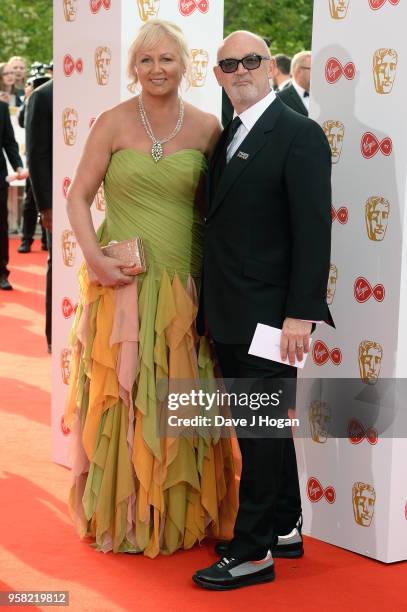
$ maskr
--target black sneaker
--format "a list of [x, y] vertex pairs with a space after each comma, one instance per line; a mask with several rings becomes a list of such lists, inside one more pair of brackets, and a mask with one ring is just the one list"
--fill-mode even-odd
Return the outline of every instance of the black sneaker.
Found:
[[0, 276], [0, 289], [3, 290], [8, 290], [6, 291], [12, 290], [12, 287], [8, 280], [6, 276], [2, 276], [1, 278]]
[[274, 561], [270, 550], [265, 558], [257, 561], [243, 561], [237, 558], [231, 557], [224, 557], [214, 564], [207, 568], [197, 571], [192, 577], [194, 582], [198, 585], [206, 589], [222, 591], [240, 588], [247, 586], [269, 582], [275, 580]]
[[[302, 531], [303, 520], [301, 515], [295, 527], [288, 535], [282, 536], [277, 536], [272, 547], [272, 555], [276, 558], [301, 558], [304, 554]], [[220, 557], [228, 554], [229, 541], [220, 541], [215, 546], [215, 551]]]
[[31, 245], [28, 243], [23, 241], [17, 249], [18, 253], [29, 253], [31, 250]]
[[302, 533], [303, 520], [301, 515], [295, 527], [289, 534], [282, 536], [281, 535], [277, 536], [272, 549], [274, 557], [283, 558], [299, 558], [304, 555], [304, 551]]

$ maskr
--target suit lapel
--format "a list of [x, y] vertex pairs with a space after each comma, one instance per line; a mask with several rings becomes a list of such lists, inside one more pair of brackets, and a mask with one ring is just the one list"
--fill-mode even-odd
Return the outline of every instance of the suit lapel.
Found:
[[301, 114], [306, 115], [307, 111], [305, 106], [302, 101], [295, 88], [291, 85], [290, 90], [289, 88], [289, 93], [291, 97], [293, 102]]
[[229, 123], [222, 132], [209, 163], [209, 170], [207, 184], [207, 194], [209, 203], [211, 202], [225, 164], [224, 158], [225, 148], [225, 144], [230, 124]]
[[[266, 110], [253, 127], [239, 147], [233, 157], [225, 167], [223, 173], [218, 182], [216, 190], [211, 189], [211, 198], [208, 216], [211, 216], [219, 206], [235, 182], [249, 166], [259, 151], [263, 148], [267, 141], [266, 134], [273, 129], [283, 108], [283, 103], [276, 98]], [[222, 162], [215, 154], [211, 174], [215, 174]], [[223, 138], [223, 144], [222, 149], [223, 151], [225, 142]]]

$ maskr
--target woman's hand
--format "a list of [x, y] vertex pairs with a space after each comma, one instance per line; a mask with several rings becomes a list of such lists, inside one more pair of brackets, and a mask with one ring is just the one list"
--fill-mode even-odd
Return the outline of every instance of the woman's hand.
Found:
[[102, 255], [102, 256], [93, 262], [88, 264], [95, 274], [99, 283], [103, 286], [108, 287], [119, 287], [131, 284], [135, 276], [133, 275], [126, 274], [123, 264], [120, 260]]

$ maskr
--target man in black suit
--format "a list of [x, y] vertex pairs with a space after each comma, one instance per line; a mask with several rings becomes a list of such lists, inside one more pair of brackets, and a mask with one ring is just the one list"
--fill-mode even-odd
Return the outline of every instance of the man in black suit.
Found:
[[15, 139], [14, 132], [10, 118], [9, 109], [7, 102], [0, 101], [0, 290], [11, 290], [12, 287], [8, 280], [9, 272], [7, 267], [9, 260], [8, 216], [8, 212], [7, 203], [8, 199], [7, 166], [6, 159], [3, 152], [5, 152], [11, 165], [18, 175], [23, 171], [23, 163], [19, 154], [18, 144]]
[[[206, 220], [203, 284], [203, 299], [209, 332], [213, 338], [223, 376], [227, 379], [253, 379], [262, 384], [283, 383], [289, 378], [295, 387], [296, 374], [295, 357], [301, 360], [309, 348], [312, 324], [324, 321], [333, 324], [326, 301], [326, 292], [330, 263], [331, 227], [331, 152], [323, 130], [313, 121], [291, 110], [278, 99], [269, 84], [273, 63], [268, 48], [260, 38], [248, 32], [236, 32], [227, 37], [218, 53], [218, 65], [214, 70], [219, 84], [224, 87], [235, 109], [235, 118], [222, 134], [211, 162], [209, 181], [210, 200]], [[211, 567], [196, 571], [193, 580], [205, 589], [224, 590], [274, 580], [273, 557], [300, 557], [303, 553], [301, 530], [301, 503], [294, 443], [290, 432], [281, 438], [252, 438], [239, 436], [242, 461], [239, 508], [232, 541], [218, 545], [217, 550], [223, 558]], [[288, 365], [247, 354], [258, 322], [282, 329], [280, 351], [283, 362], [288, 357]]]
[[51, 350], [51, 327], [52, 305], [52, 176], [53, 126], [53, 82], [52, 80], [38, 87], [30, 96], [25, 113], [25, 122], [27, 145], [27, 159], [31, 183], [35, 201], [40, 212], [43, 227], [47, 230], [48, 246], [48, 264], [46, 278], [46, 335], [49, 353]]
[[276, 54], [274, 57], [274, 61], [275, 61], [272, 78], [274, 89], [276, 91], [281, 91], [287, 87], [291, 84], [291, 58], [284, 54]]
[[311, 51], [302, 51], [294, 56], [291, 63], [291, 69], [292, 77], [291, 84], [279, 91], [278, 96], [284, 103], [297, 112], [306, 116], [309, 114], [309, 97], [311, 73]]

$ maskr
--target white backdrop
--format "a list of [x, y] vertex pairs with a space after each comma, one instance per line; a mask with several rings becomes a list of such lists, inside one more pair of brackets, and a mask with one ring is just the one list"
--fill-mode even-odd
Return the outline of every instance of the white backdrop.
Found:
[[[190, 44], [194, 61], [193, 86], [183, 95], [185, 99], [210, 112], [221, 115], [221, 92], [211, 71], [216, 59], [216, 50], [223, 37], [223, 0], [54, 0], [54, 194], [53, 273], [53, 377], [52, 410], [53, 429], [52, 452], [54, 461], [68, 466], [68, 444], [69, 432], [62, 421], [70, 367], [69, 334], [77, 302], [78, 289], [77, 274], [82, 258], [69, 224], [66, 212], [65, 195], [85, 142], [91, 122], [99, 113], [132, 95], [127, 88], [128, 82], [126, 77], [127, 51], [139, 28], [144, 22], [153, 17], [168, 19], [176, 23], [183, 29]], [[101, 189], [92, 208], [96, 228], [103, 219], [104, 198]]]
[[[331, 144], [333, 167], [333, 240], [328, 298], [337, 330], [319, 324], [314, 336], [313, 351], [303, 375], [309, 377], [355, 379], [354, 385], [344, 380], [340, 386], [329, 384], [332, 402], [308, 391], [300, 395], [298, 405], [307, 438], [297, 442], [306, 531], [315, 537], [386, 562], [407, 559], [407, 482], [405, 476], [407, 440], [394, 438], [397, 430], [390, 424], [378, 428], [377, 419], [384, 421], [395, 404], [389, 400], [376, 415], [367, 402], [359, 402], [360, 411], [354, 401], [355, 390], [379, 390], [382, 379], [406, 376], [406, 273], [405, 202], [407, 131], [404, 108], [407, 95], [407, 41], [403, 24], [407, 21], [407, 4], [396, 0], [318, 0], [314, 5], [311, 117], [323, 126]], [[340, 439], [325, 436], [334, 423], [333, 403], [337, 409], [339, 400], [348, 421], [349, 435]], [[361, 380], [369, 381], [368, 388]]]

